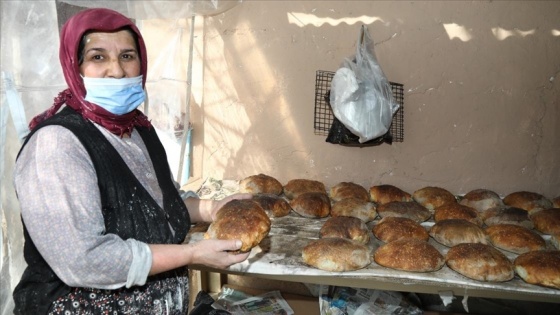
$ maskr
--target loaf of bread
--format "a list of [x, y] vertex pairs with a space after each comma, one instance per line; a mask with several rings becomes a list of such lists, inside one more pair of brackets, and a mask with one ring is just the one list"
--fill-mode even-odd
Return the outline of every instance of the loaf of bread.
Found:
[[419, 223], [423, 222], [429, 219], [432, 215], [428, 209], [414, 201], [406, 202], [396, 201], [392, 201], [378, 206], [377, 211], [381, 218], [390, 217], [402, 217], [407, 218]]
[[439, 251], [427, 242], [416, 239], [409, 238], [405, 238], [399, 240], [384, 244], [377, 249], [374, 254], [374, 261], [379, 265], [390, 268], [400, 270], [416, 272], [429, 272], [439, 270], [444, 264], [444, 258]]
[[322, 218], [326, 217], [330, 214], [331, 208], [330, 199], [326, 193], [314, 192], [308, 192], [306, 193], [300, 194], [290, 201], [290, 205], [293, 210], [300, 215], [304, 217], [311, 218]]
[[556, 250], [541, 250], [539, 251], [532, 251], [520, 255], [514, 260], [515, 272], [527, 283], [559, 289], [560, 289], [560, 251]]
[[546, 245], [545, 240], [538, 234], [532, 230], [526, 228], [518, 225], [508, 224], [498, 224], [487, 227], [485, 231], [491, 243], [496, 247], [513, 253], [520, 254], [530, 251], [545, 249]]
[[534, 223], [534, 228], [542, 233], [547, 234], [560, 234], [560, 208], [548, 208], [550, 209], [538, 210], [534, 210], [529, 213], [529, 219]]
[[493, 191], [486, 189], [476, 189], [469, 192], [463, 196], [459, 203], [473, 208], [480, 212], [483, 212], [487, 209], [503, 205], [503, 202], [499, 195]]
[[450, 247], [464, 243], [477, 243], [488, 244], [487, 237], [483, 229], [474, 223], [459, 219], [449, 219], [447, 220], [439, 221], [432, 226], [429, 231], [429, 235], [440, 244]]
[[511, 193], [505, 197], [504, 197], [503, 201], [505, 205], [522, 209], [529, 211], [552, 208], [552, 202], [540, 194], [533, 192], [521, 191]]
[[443, 205], [447, 203], [453, 203], [457, 202], [455, 196], [450, 192], [443, 188], [438, 187], [434, 187], [428, 186], [415, 191], [412, 196], [414, 200], [425, 207], [432, 212], [438, 207]]
[[355, 217], [360, 219], [365, 222], [369, 222], [374, 220], [377, 216], [377, 212], [375, 206], [372, 202], [361, 200], [363, 199], [350, 198], [346, 198], [348, 199], [343, 199], [335, 203], [331, 206], [331, 216], [335, 217], [342, 216], [346, 216]]
[[428, 241], [429, 235], [425, 228], [418, 223], [408, 218], [396, 217], [385, 217], [378, 222], [372, 229], [373, 235], [383, 242], [387, 243], [406, 238], [412, 238], [424, 241]]
[[408, 193], [395, 186], [391, 185], [378, 185], [370, 187], [369, 196], [371, 200], [379, 205], [385, 204], [389, 202], [395, 201], [406, 202], [412, 201], [412, 196]]
[[327, 194], [325, 186], [322, 182], [316, 180], [304, 179], [292, 179], [283, 187], [283, 191], [285, 196], [289, 199], [295, 199], [298, 195], [309, 192], [317, 192], [322, 193], [326, 195]]
[[323, 225], [320, 230], [320, 238], [329, 238], [334, 237], [345, 238], [353, 240], [366, 245], [369, 241], [369, 231], [364, 221], [355, 217], [347, 217], [342, 216], [338, 217], [332, 217], [327, 220]]
[[269, 194], [280, 195], [283, 191], [283, 187], [281, 183], [275, 178], [271, 176], [263, 174], [249, 176], [241, 180], [239, 184], [239, 191], [243, 193], [260, 194]]
[[318, 269], [337, 272], [350, 271], [361, 269], [367, 267], [371, 262], [371, 253], [368, 247], [361, 243], [345, 238], [323, 238], [311, 241], [302, 249], [302, 258], [304, 263]]
[[369, 201], [369, 196], [367, 190], [362, 186], [352, 182], [341, 182], [330, 188], [329, 195], [332, 200], [336, 202], [344, 199], [353, 198], [359, 199], [365, 201]]
[[275, 194], [258, 194], [253, 196], [253, 200], [257, 202], [264, 210], [270, 213], [274, 217], [282, 217], [287, 215], [291, 212], [291, 207], [288, 202], [282, 197]]
[[447, 203], [438, 207], [434, 211], [434, 220], [436, 223], [440, 221], [451, 219], [460, 219], [465, 220], [478, 225], [482, 225], [482, 220], [479, 218], [477, 210], [468, 206], [462, 205], [458, 203]]
[[486, 225], [489, 226], [497, 224], [511, 224], [520, 225], [529, 229], [531, 229], [535, 226], [529, 217], [528, 212], [522, 209], [514, 207], [506, 206], [498, 206], [486, 210], [486, 211], [481, 214], [481, 218]]
[[250, 199], [236, 199], [228, 202], [217, 212], [215, 221], [210, 224], [207, 231], [204, 236], [207, 239], [211, 239], [230, 240], [234, 239], [242, 241], [242, 246], [239, 251], [246, 252], [256, 246], [268, 235], [271, 226], [271, 222], [268, 216], [262, 207], [256, 202]]
[[451, 269], [464, 276], [479, 281], [498, 282], [502, 282], [510, 280], [514, 277], [514, 270], [513, 265], [509, 259], [501, 252], [497, 249], [489, 245], [478, 243], [461, 243], [450, 248], [446, 255], [446, 263]]

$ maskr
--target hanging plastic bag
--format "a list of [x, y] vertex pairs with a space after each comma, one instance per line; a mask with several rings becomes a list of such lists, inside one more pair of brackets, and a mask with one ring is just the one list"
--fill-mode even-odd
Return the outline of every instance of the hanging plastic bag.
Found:
[[341, 68], [337, 70], [331, 82], [330, 101], [334, 116], [355, 135], [359, 137], [359, 143], [363, 143], [386, 134], [390, 127], [394, 113], [398, 110], [399, 104], [394, 100], [390, 84], [378, 63], [373, 48], [373, 42], [364, 24], [361, 28], [358, 40], [356, 56], [353, 60], [346, 59]]

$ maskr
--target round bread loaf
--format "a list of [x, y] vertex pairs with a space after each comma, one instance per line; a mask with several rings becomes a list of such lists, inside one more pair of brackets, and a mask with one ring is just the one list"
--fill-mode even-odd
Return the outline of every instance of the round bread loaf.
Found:
[[359, 199], [365, 201], [369, 201], [369, 197], [368, 193], [366, 189], [360, 185], [356, 184], [352, 182], [341, 182], [330, 188], [329, 195], [332, 200], [336, 202], [344, 199], [353, 198]]
[[300, 215], [304, 217], [313, 218], [322, 218], [327, 217], [330, 213], [331, 207], [330, 200], [326, 193], [312, 192], [308, 192], [306, 193], [300, 194], [292, 200], [290, 201], [290, 205], [293, 210]]
[[538, 251], [532, 251], [519, 255], [514, 261], [515, 271], [525, 282], [537, 285], [560, 289], [560, 251], [556, 250], [542, 250]]
[[560, 234], [560, 208], [551, 208], [543, 210], [535, 210], [530, 213], [529, 217], [533, 223], [535, 228], [542, 233], [547, 234]]
[[493, 191], [485, 189], [476, 189], [467, 193], [463, 197], [459, 202], [460, 204], [471, 207], [475, 209], [480, 212], [483, 212], [488, 209], [498, 206], [502, 206], [503, 202], [499, 195]]
[[459, 219], [448, 219], [436, 223], [429, 229], [429, 235], [440, 244], [450, 247], [464, 243], [478, 243], [487, 244], [487, 237], [483, 229], [474, 223]]
[[408, 193], [395, 186], [391, 185], [378, 185], [370, 187], [369, 196], [371, 200], [379, 205], [385, 204], [389, 202], [395, 201], [399, 201], [406, 202], [412, 201], [412, 196]]
[[434, 220], [436, 223], [440, 221], [451, 219], [462, 219], [478, 225], [482, 225], [482, 220], [479, 218], [477, 210], [468, 206], [462, 205], [458, 203], [447, 203], [434, 209]]
[[438, 187], [432, 187], [428, 186], [415, 191], [412, 196], [414, 200], [432, 212], [438, 207], [443, 205], [447, 203], [452, 203], [457, 202], [455, 196], [450, 192], [445, 189]]
[[249, 176], [241, 180], [239, 184], [239, 191], [243, 193], [260, 194], [271, 194], [278, 195], [282, 194], [283, 188], [282, 184], [278, 180], [271, 176], [262, 174], [255, 175]]
[[400, 270], [416, 272], [429, 272], [439, 270], [444, 264], [444, 258], [439, 251], [427, 242], [416, 239], [406, 238], [381, 245], [374, 253], [374, 261], [379, 265], [390, 268]]
[[337, 237], [350, 239], [366, 245], [369, 241], [369, 232], [368, 228], [365, 223], [361, 220], [355, 217], [347, 217], [341, 216], [339, 217], [332, 217], [327, 220], [323, 225], [320, 230], [320, 238], [326, 238]]
[[289, 203], [282, 197], [274, 194], [258, 194], [253, 196], [253, 200], [257, 202], [264, 210], [271, 213], [273, 217], [281, 217], [285, 216], [289, 214], [291, 210]]
[[215, 221], [212, 222], [204, 236], [206, 239], [235, 240], [242, 240], [242, 245], [239, 252], [246, 252], [257, 245], [267, 236], [271, 226], [271, 221], [262, 207], [256, 202], [250, 199], [236, 199], [228, 202], [217, 212]]
[[331, 216], [336, 217], [340, 216], [344, 216], [355, 217], [360, 219], [365, 222], [369, 222], [374, 220], [377, 216], [377, 212], [375, 206], [372, 202], [361, 200], [363, 199], [350, 198], [346, 198], [348, 199], [343, 199], [335, 203], [331, 206]]
[[419, 223], [423, 222], [429, 219], [432, 215], [430, 211], [423, 206], [413, 201], [408, 202], [396, 201], [392, 201], [378, 206], [377, 211], [381, 218], [390, 217], [402, 217], [407, 218]]
[[552, 202], [540, 194], [533, 192], [521, 191], [511, 193], [505, 197], [504, 196], [503, 203], [506, 205], [530, 211], [542, 209], [547, 209], [552, 207]]
[[491, 243], [496, 247], [513, 253], [520, 254], [530, 251], [545, 249], [546, 245], [545, 240], [540, 235], [533, 231], [522, 226], [509, 224], [497, 224], [486, 228], [485, 231]]
[[478, 243], [464, 243], [456, 245], [449, 249], [446, 255], [446, 264], [453, 270], [462, 275], [475, 280], [481, 281], [498, 282], [502, 282], [510, 280], [514, 277], [514, 270], [513, 265], [509, 259], [501, 252], [497, 249], [489, 245]]
[[284, 185], [283, 189], [285, 196], [289, 199], [295, 199], [298, 195], [309, 192], [317, 192], [327, 194], [325, 186], [322, 182], [314, 180], [306, 179], [292, 179], [285, 185]]
[[418, 223], [408, 218], [396, 217], [385, 217], [378, 222], [373, 228], [372, 231], [375, 237], [386, 243], [392, 242], [404, 238], [412, 238], [424, 241], [429, 241], [429, 235], [425, 228]]
[[514, 207], [506, 206], [499, 206], [488, 209], [482, 213], [481, 217], [484, 223], [488, 226], [499, 224], [511, 224], [520, 225], [529, 229], [531, 229], [535, 226], [529, 217], [528, 212], [522, 209]]
[[371, 263], [371, 256], [369, 248], [363, 244], [349, 239], [341, 238], [322, 238], [310, 242], [302, 249], [302, 256], [303, 262], [309, 265], [322, 270], [339, 272], [356, 270], [364, 268]]

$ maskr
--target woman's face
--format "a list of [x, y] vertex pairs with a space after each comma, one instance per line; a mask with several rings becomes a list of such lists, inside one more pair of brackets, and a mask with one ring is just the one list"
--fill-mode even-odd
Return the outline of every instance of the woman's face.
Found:
[[114, 78], [135, 77], [141, 75], [141, 64], [137, 48], [133, 36], [125, 29], [120, 31], [111, 33], [101, 32], [92, 32], [86, 36], [86, 42], [83, 53], [84, 58], [80, 68], [80, 74], [85, 77], [100, 78]]

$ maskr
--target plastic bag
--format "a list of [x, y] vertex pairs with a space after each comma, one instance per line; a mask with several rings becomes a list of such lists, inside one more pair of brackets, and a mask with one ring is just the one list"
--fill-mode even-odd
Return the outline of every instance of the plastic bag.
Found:
[[399, 104], [394, 100], [390, 84], [378, 63], [373, 48], [373, 41], [370, 36], [365, 25], [362, 25], [358, 41], [356, 57], [352, 60], [346, 59], [341, 68], [337, 70], [331, 82], [330, 101], [334, 116], [355, 135], [359, 137], [359, 143], [363, 143], [386, 134], [390, 127], [394, 113], [398, 110]]

